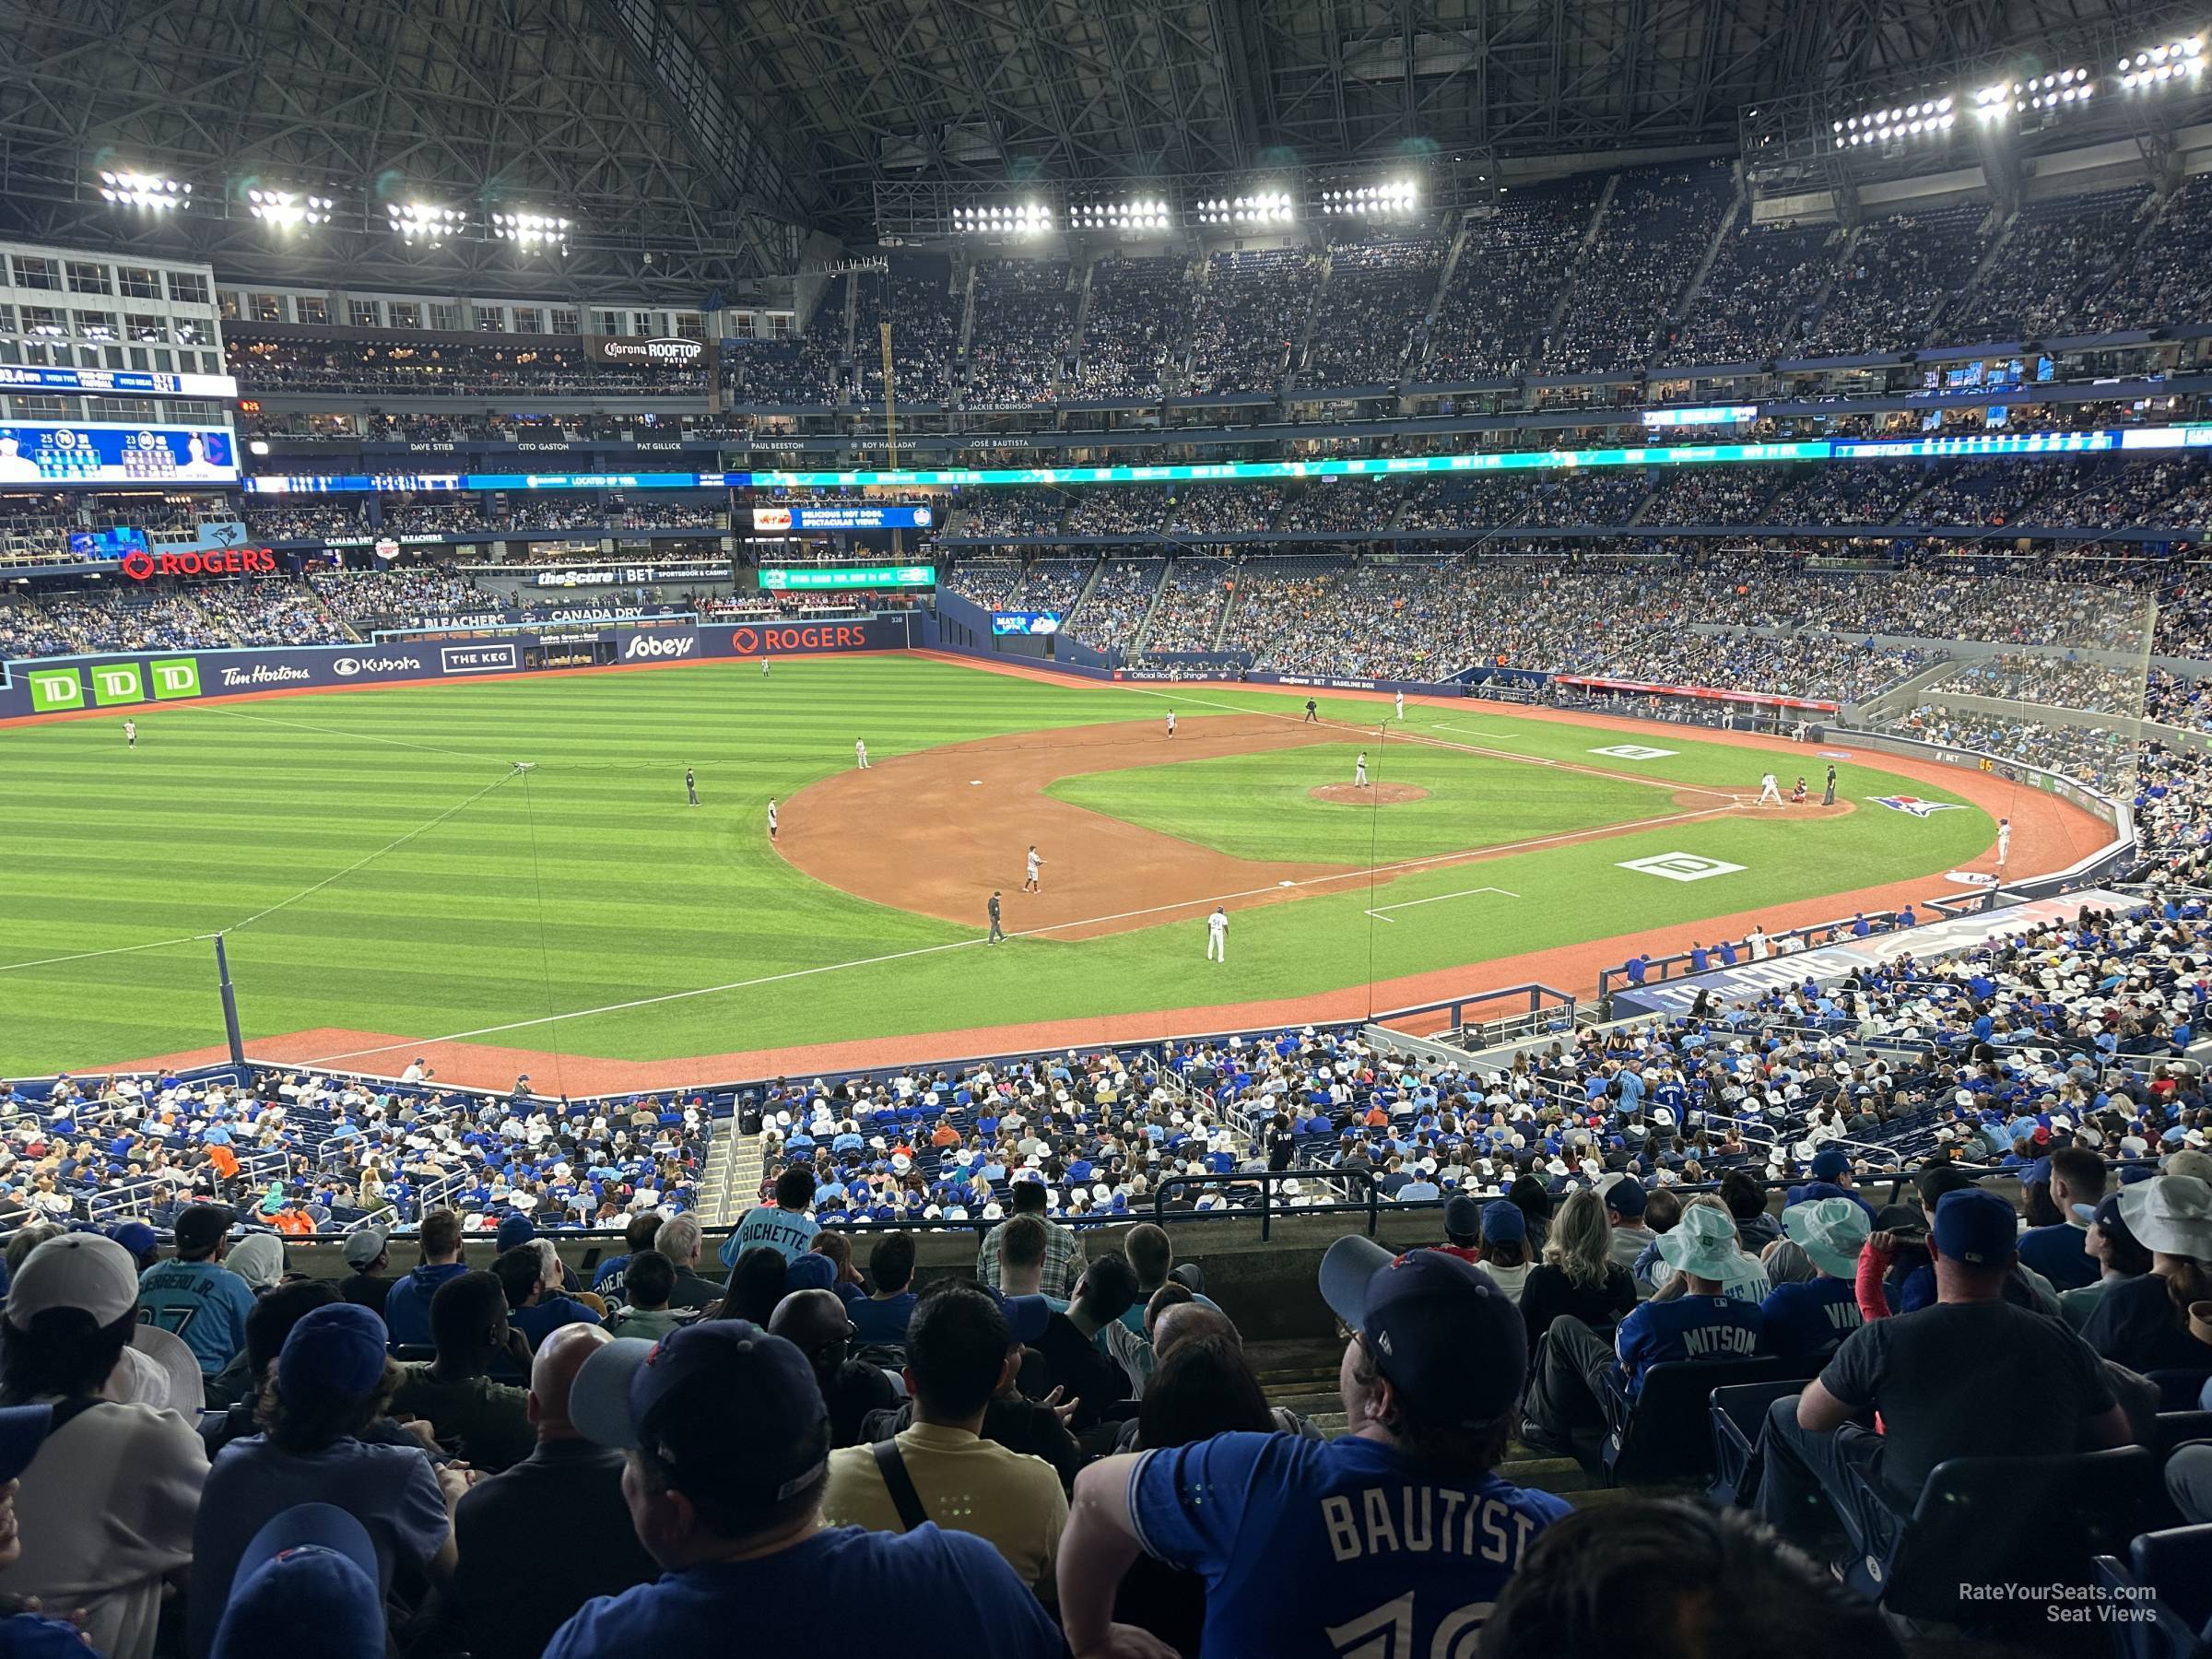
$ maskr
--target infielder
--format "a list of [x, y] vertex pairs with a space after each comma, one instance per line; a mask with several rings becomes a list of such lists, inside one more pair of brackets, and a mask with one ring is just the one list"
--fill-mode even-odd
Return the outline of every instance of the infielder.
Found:
[[1363, 750], [1357, 757], [1355, 770], [1355, 785], [1363, 788], [1368, 783], [1366, 757]]
[[689, 806], [696, 806], [700, 804], [696, 790], [694, 771], [688, 767], [684, 777]]
[[1169, 710], [1166, 714], [1166, 736], [1171, 739], [1175, 735], [1176, 728], [1176, 715], [1172, 710]]
[[989, 930], [986, 945], [994, 945], [1004, 940], [1005, 936], [1001, 924], [1001, 911], [1002, 896], [999, 890], [994, 889], [990, 896], [987, 905]]
[[1997, 837], [1997, 863], [2001, 867], [2007, 862], [2012, 831], [2008, 818], [2001, 818], [1999, 822]]
[[767, 808], [767, 829], [772, 844], [777, 840], [779, 820], [778, 811], [775, 800], [771, 796]]
[[1022, 890], [1029, 892], [1041, 892], [1040, 868], [1042, 862], [1032, 843], [1028, 849], [1026, 856], [1026, 873]]
[[869, 770], [869, 762], [865, 740], [855, 739], [856, 766], [858, 770]]
[[1784, 803], [1774, 773], [1769, 772], [1762, 775], [1760, 792], [1757, 804], [1760, 806], [1783, 806]]
[[1228, 920], [1225, 910], [1218, 904], [1207, 920], [1208, 937], [1206, 959], [1210, 962], [1218, 961], [1226, 964], [1225, 946]]
[[135, 744], [136, 727], [135, 719], [126, 718], [124, 726], [126, 738], [126, 747], [135, 748]]
[[1405, 718], [1405, 701], [1402, 690], [1395, 692], [1395, 718], [1402, 723]]

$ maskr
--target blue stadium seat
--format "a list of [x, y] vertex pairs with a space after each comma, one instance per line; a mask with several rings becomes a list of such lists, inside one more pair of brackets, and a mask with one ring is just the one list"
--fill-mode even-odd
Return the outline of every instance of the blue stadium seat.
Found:
[[2200, 1524], [2148, 1533], [2133, 1539], [2125, 1560], [2106, 1553], [2096, 1558], [2097, 1583], [2108, 1592], [2115, 1615], [2109, 1625], [2114, 1659], [2191, 1659], [2203, 1649], [2200, 1635], [2212, 1617], [2212, 1526]]
[[1633, 1401], [1616, 1388], [1606, 1388], [1602, 1398], [1608, 1424], [1599, 1450], [1600, 1472], [1608, 1486], [1710, 1483], [1716, 1473], [1715, 1443], [1708, 1423], [1715, 1394], [1734, 1388], [1765, 1384], [1786, 1384], [1779, 1393], [1800, 1391], [1808, 1375], [1797, 1362], [1778, 1358], [1671, 1360], [1649, 1367]]

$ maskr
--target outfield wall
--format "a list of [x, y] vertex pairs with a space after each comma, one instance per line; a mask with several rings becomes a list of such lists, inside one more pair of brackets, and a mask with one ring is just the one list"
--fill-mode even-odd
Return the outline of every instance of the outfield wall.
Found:
[[907, 649], [921, 642], [915, 614], [900, 613], [837, 621], [558, 629], [477, 639], [463, 632], [429, 634], [372, 644], [159, 652], [0, 662], [0, 722], [93, 712], [124, 712], [149, 704], [419, 683], [441, 683], [545, 672], [587, 672], [594, 668], [664, 666], [694, 661], [835, 654]]

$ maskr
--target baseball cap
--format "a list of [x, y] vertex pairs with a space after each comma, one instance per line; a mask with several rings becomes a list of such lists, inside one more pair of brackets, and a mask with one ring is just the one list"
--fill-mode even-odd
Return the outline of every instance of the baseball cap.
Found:
[[159, 1236], [153, 1228], [144, 1222], [129, 1221], [118, 1225], [111, 1230], [109, 1236], [135, 1257], [159, 1248]]
[[1612, 1181], [1603, 1188], [1603, 1196], [1607, 1206], [1623, 1217], [1641, 1217], [1645, 1211], [1648, 1195], [1641, 1182], [1634, 1177], [1625, 1174]]
[[1841, 1148], [1830, 1147], [1819, 1151], [1810, 1161], [1808, 1173], [1816, 1181], [1833, 1182], [1850, 1173], [1850, 1159]]
[[1034, 1293], [1007, 1297], [993, 1287], [980, 1287], [997, 1300], [1007, 1322], [1014, 1342], [1026, 1347], [1033, 1343], [1044, 1333], [1053, 1310], [1044, 1295]]
[[1485, 1205], [1480, 1213], [1481, 1236], [1486, 1241], [1496, 1242], [1524, 1241], [1527, 1234], [1527, 1219], [1521, 1208], [1510, 1201], [1500, 1199]]
[[744, 1320], [721, 1319], [680, 1328], [656, 1343], [620, 1337], [595, 1350], [578, 1371], [571, 1394], [570, 1419], [586, 1439], [611, 1447], [649, 1450], [672, 1470], [674, 1486], [696, 1495], [763, 1505], [782, 1501], [819, 1483], [826, 1472], [830, 1435], [826, 1406], [806, 1357], [796, 1346]]
[[1480, 1233], [1483, 1222], [1483, 1207], [1473, 1198], [1465, 1194], [1456, 1194], [1446, 1202], [1443, 1212], [1444, 1229], [1447, 1236], [1454, 1239], [1477, 1237]]
[[0, 1485], [18, 1477], [29, 1467], [51, 1429], [53, 1407], [49, 1403], [0, 1408]]
[[18, 1268], [7, 1291], [6, 1318], [18, 1330], [28, 1330], [40, 1313], [60, 1308], [79, 1309], [90, 1314], [98, 1326], [107, 1326], [135, 1312], [138, 1300], [137, 1270], [135, 1259], [116, 1241], [95, 1233], [72, 1233], [50, 1239], [34, 1247]]
[[338, 1659], [380, 1659], [385, 1651], [385, 1625], [376, 1549], [360, 1521], [335, 1505], [302, 1503], [276, 1513], [257, 1532], [238, 1562], [209, 1659], [250, 1659], [296, 1645], [302, 1630], [312, 1630], [318, 1650]]
[[2011, 1205], [1996, 1194], [1978, 1190], [1947, 1193], [1936, 1206], [1933, 1235], [1939, 1254], [1951, 1260], [1977, 1265], [2008, 1265], [2017, 1254], [2018, 1221]]
[[361, 1229], [347, 1235], [343, 1246], [343, 1257], [347, 1265], [357, 1269], [365, 1269], [385, 1252], [388, 1241], [388, 1234], [382, 1229], [371, 1227]]
[[1525, 1327], [1519, 1311], [1486, 1273], [1457, 1256], [1421, 1249], [1398, 1257], [1361, 1236], [1336, 1240], [1324, 1255], [1319, 1277], [1322, 1297], [1340, 1320], [1359, 1333], [1379, 1370], [1419, 1414], [1453, 1428], [1488, 1425], [1513, 1406], [1521, 1397], [1528, 1363]]
[[501, 1252], [530, 1242], [537, 1236], [535, 1226], [528, 1215], [519, 1214], [510, 1215], [500, 1222], [496, 1233], [497, 1248]]
[[2121, 1193], [2116, 1190], [2108, 1194], [2095, 1206], [2077, 1203], [2071, 1206], [2074, 1215], [2086, 1223], [2092, 1223], [2107, 1233], [2131, 1243], [2136, 1242], [2121, 1207]]
[[203, 1253], [214, 1248], [228, 1233], [236, 1218], [229, 1206], [207, 1204], [190, 1206], [177, 1217], [174, 1228], [177, 1247], [181, 1253]]
[[1932, 1207], [1939, 1204], [1942, 1198], [1954, 1193], [1979, 1190], [1972, 1179], [1949, 1166], [1923, 1171], [1914, 1180], [1914, 1185], [1923, 1206]]
[[785, 1274], [784, 1293], [788, 1295], [807, 1289], [834, 1289], [838, 1277], [837, 1265], [830, 1258], [818, 1253], [809, 1252], [795, 1258], [788, 1265]]
[[362, 1400], [375, 1392], [384, 1374], [388, 1333], [382, 1321], [371, 1308], [340, 1301], [312, 1309], [288, 1334], [277, 1360], [277, 1385], [284, 1397], [297, 1407], [320, 1399]]

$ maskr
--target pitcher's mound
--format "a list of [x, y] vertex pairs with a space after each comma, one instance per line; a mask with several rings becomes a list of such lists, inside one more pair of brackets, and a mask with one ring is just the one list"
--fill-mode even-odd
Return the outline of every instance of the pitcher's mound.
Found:
[[1364, 786], [1349, 783], [1334, 783], [1316, 787], [1309, 791], [1311, 798], [1332, 803], [1364, 805], [1385, 805], [1405, 804], [1426, 798], [1430, 793], [1423, 787], [1395, 782], [1379, 782]]

